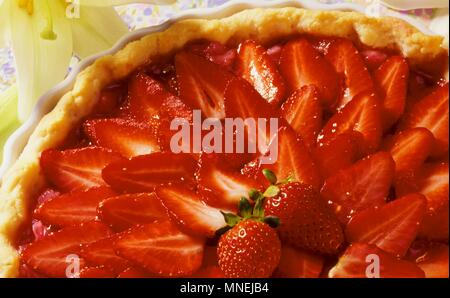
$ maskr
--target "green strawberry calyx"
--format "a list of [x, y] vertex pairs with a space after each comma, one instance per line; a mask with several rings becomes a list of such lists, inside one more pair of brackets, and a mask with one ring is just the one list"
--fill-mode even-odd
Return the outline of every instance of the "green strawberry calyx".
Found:
[[227, 225], [216, 231], [216, 234], [220, 236], [241, 222], [247, 220], [253, 220], [263, 222], [276, 229], [280, 224], [279, 218], [275, 216], [265, 216], [264, 207], [266, 199], [268, 198], [277, 196], [280, 192], [280, 186], [292, 182], [292, 178], [290, 177], [282, 181], [278, 181], [276, 175], [271, 170], [265, 169], [262, 172], [265, 177], [270, 183], [270, 184], [263, 193], [255, 189], [251, 189], [249, 192], [248, 197], [242, 197], [238, 206], [238, 214], [228, 213], [221, 211]]

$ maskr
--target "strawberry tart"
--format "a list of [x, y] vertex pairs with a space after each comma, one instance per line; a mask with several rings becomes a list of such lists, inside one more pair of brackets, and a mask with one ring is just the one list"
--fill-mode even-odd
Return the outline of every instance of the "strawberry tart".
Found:
[[[154, 33], [129, 44], [114, 55], [101, 57], [79, 75], [73, 87], [40, 122], [18, 160], [3, 178], [0, 194], [0, 276], [30, 278], [49, 277], [128, 278], [189, 277], [265, 278], [448, 277], [449, 201], [448, 130], [449, 126], [449, 85], [446, 78], [448, 55], [440, 37], [424, 35], [403, 21], [392, 18], [371, 18], [355, 12], [315, 11], [294, 8], [249, 9], [224, 19], [179, 21], [163, 32]], [[212, 152], [181, 141], [182, 152], [173, 152], [174, 118], [192, 126], [196, 110], [205, 118], [215, 118], [219, 124], [229, 119], [276, 119], [278, 124], [275, 134], [277, 157], [271, 163], [263, 162], [266, 152]], [[191, 130], [192, 139], [203, 137], [206, 131]], [[248, 143], [251, 135], [244, 130], [244, 138]]]

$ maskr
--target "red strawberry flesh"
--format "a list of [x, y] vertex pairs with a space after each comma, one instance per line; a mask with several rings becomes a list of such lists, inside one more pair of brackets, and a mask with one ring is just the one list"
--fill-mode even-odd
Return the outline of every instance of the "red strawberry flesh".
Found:
[[139, 224], [145, 224], [155, 222], [153, 221], [168, 219], [167, 214], [165, 209], [160, 202], [155, 193], [140, 193], [136, 194], [128, 194], [109, 198], [101, 202], [98, 207], [98, 215], [101, 220], [109, 225], [114, 229], [120, 231], [125, 230]]
[[320, 98], [324, 107], [330, 107], [334, 106], [340, 91], [339, 78], [332, 66], [306, 39], [300, 39], [287, 43], [283, 48], [280, 60], [280, 68], [281, 72], [285, 78], [288, 86], [291, 92], [295, 91], [306, 85], [315, 85], [319, 90]]
[[113, 188], [121, 191], [136, 192], [143, 192], [152, 191], [159, 185], [170, 183], [189, 183], [194, 181], [194, 174], [197, 165], [195, 160], [190, 154], [175, 154], [166, 152], [164, 153], [155, 153], [148, 155], [136, 157], [132, 159], [113, 163], [106, 167], [103, 171], [103, 177]]
[[203, 240], [182, 233], [175, 225], [168, 221], [163, 221], [136, 227], [128, 231], [120, 240], [116, 241], [114, 248], [119, 255], [139, 265], [149, 271], [156, 274], [167, 277], [172, 277], [185, 276], [191, 274], [197, 270], [201, 265], [204, 247]]
[[109, 187], [96, 187], [98, 188], [93, 188], [86, 191], [78, 191], [65, 194], [48, 201], [39, 206], [34, 212], [34, 216], [48, 224], [52, 224], [62, 227], [78, 224], [95, 220], [97, 215], [97, 207], [101, 201], [109, 197], [115, 196], [115, 193]]
[[122, 160], [121, 156], [107, 149], [96, 147], [86, 147], [86, 148], [61, 151], [53, 149], [47, 150], [42, 153], [40, 161], [42, 169], [47, 179], [53, 183], [59, 189], [66, 192], [84, 190], [94, 187], [105, 186], [106, 184], [102, 177], [102, 171], [108, 164]]

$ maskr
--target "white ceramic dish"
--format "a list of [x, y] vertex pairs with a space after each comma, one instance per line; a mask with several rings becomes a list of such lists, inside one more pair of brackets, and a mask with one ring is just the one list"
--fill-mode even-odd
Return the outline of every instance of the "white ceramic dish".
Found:
[[[77, 75], [88, 66], [100, 57], [114, 53], [118, 51], [131, 41], [136, 40], [148, 34], [164, 30], [175, 22], [185, 19], [198, 18], [203, 18], [210, 19], [227, 17], [240, 11], [251, 8], [264, 7], [295, 7], [319, 10], [330, 10], [355, 11], [372, 15], [378, 11], [358, 5], [350, 3], [328, 4], [322, 4], [315, 1], [307, 0], [280, 0], [272, 1], [250, 0], [238, 0], [229, 2], [219, 7], [205, 9], [187, 10], [176, 15], [162, 24], [132, 32], [123, 37], [112, 49], [98, 54], [85, 59], [76, 66], [65, 80], [55, 86], [42, 96], [34, 109], [30, 118], [17, 130], [13, 133], [6, 143], [4, 149], [3, 162], [0, 168], [0, 182], [3, 175], [19, 156], [23, 150], [31, 134], [43, 116], [52, 110], [60, 98], [73, 87]], [[432, 35], [433, 33], [423, 24], [419, 21], [411, 17], [394, 12], [384, 10], [383, 15], [388, 15], [402, 19], [408, 22], [426, 34]]]

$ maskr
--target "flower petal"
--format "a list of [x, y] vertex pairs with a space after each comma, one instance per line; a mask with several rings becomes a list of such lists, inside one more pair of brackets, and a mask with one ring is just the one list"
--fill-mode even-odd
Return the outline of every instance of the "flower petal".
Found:
[[[40, 1], [40, 5], [36, 5], [31, 16], [25, 11], [14, 4], [10, 5], [11, 31], [12, 46], [16, 64], [19, 99], [18, 109], [19, 113], [19, 120], [23, 121], [26, 120], [40, 96], [57, 83], [64, 79], [68, 69], [72, 55], [72, 36], [70, 22], [65, 16], [65, 6], [63, 1], [52, 1], [50, 6], [44, 5], [50, 2]], [[41, 34], [46, 26], [46, 16], [47, 18], [50, 12], [53, 23], [53, 30], [56, 34], [56, 39], [48, 40], [41, 38]]]
[[163, 5], [173, 4], [177, 1], [175, 0], [81, 0], [78, 2], [82, 5], [91, 6], [116, 6], [129, 4], [138, 3], [146, 3], [150, 4]]
[[0, 130], [1, 132], [4, 128], [17, 119], [17, 104], [18, 94], [16, 85], [13, 85], [8, 89], [0, 94]]
[[9, 137], [20, 125], [20, 123], [17, 117], [17, 112], [18, 96], [17, 87], [14, 85], [7, 90], [0, 94], [0, 149], [0, 164], [3, 157], [3, 150], [4, 144]]
[[9, 13], [8, 15], [9, 7], [9, 2], [5, 2], [2, 0], [0, 0], [0, 48], [5, 47], [7, 44], [9, 36]]
[[112, 47], [124, 34], [128, 33], [128, 28], [126, 24], [118, 15], [114, 8], [104, 7], [105, 8], [95, 7], [80, 7], [80, 19], [75, 18], [71, 19], [74, 44], [74, 53], [81, 58], [103, 51]]

